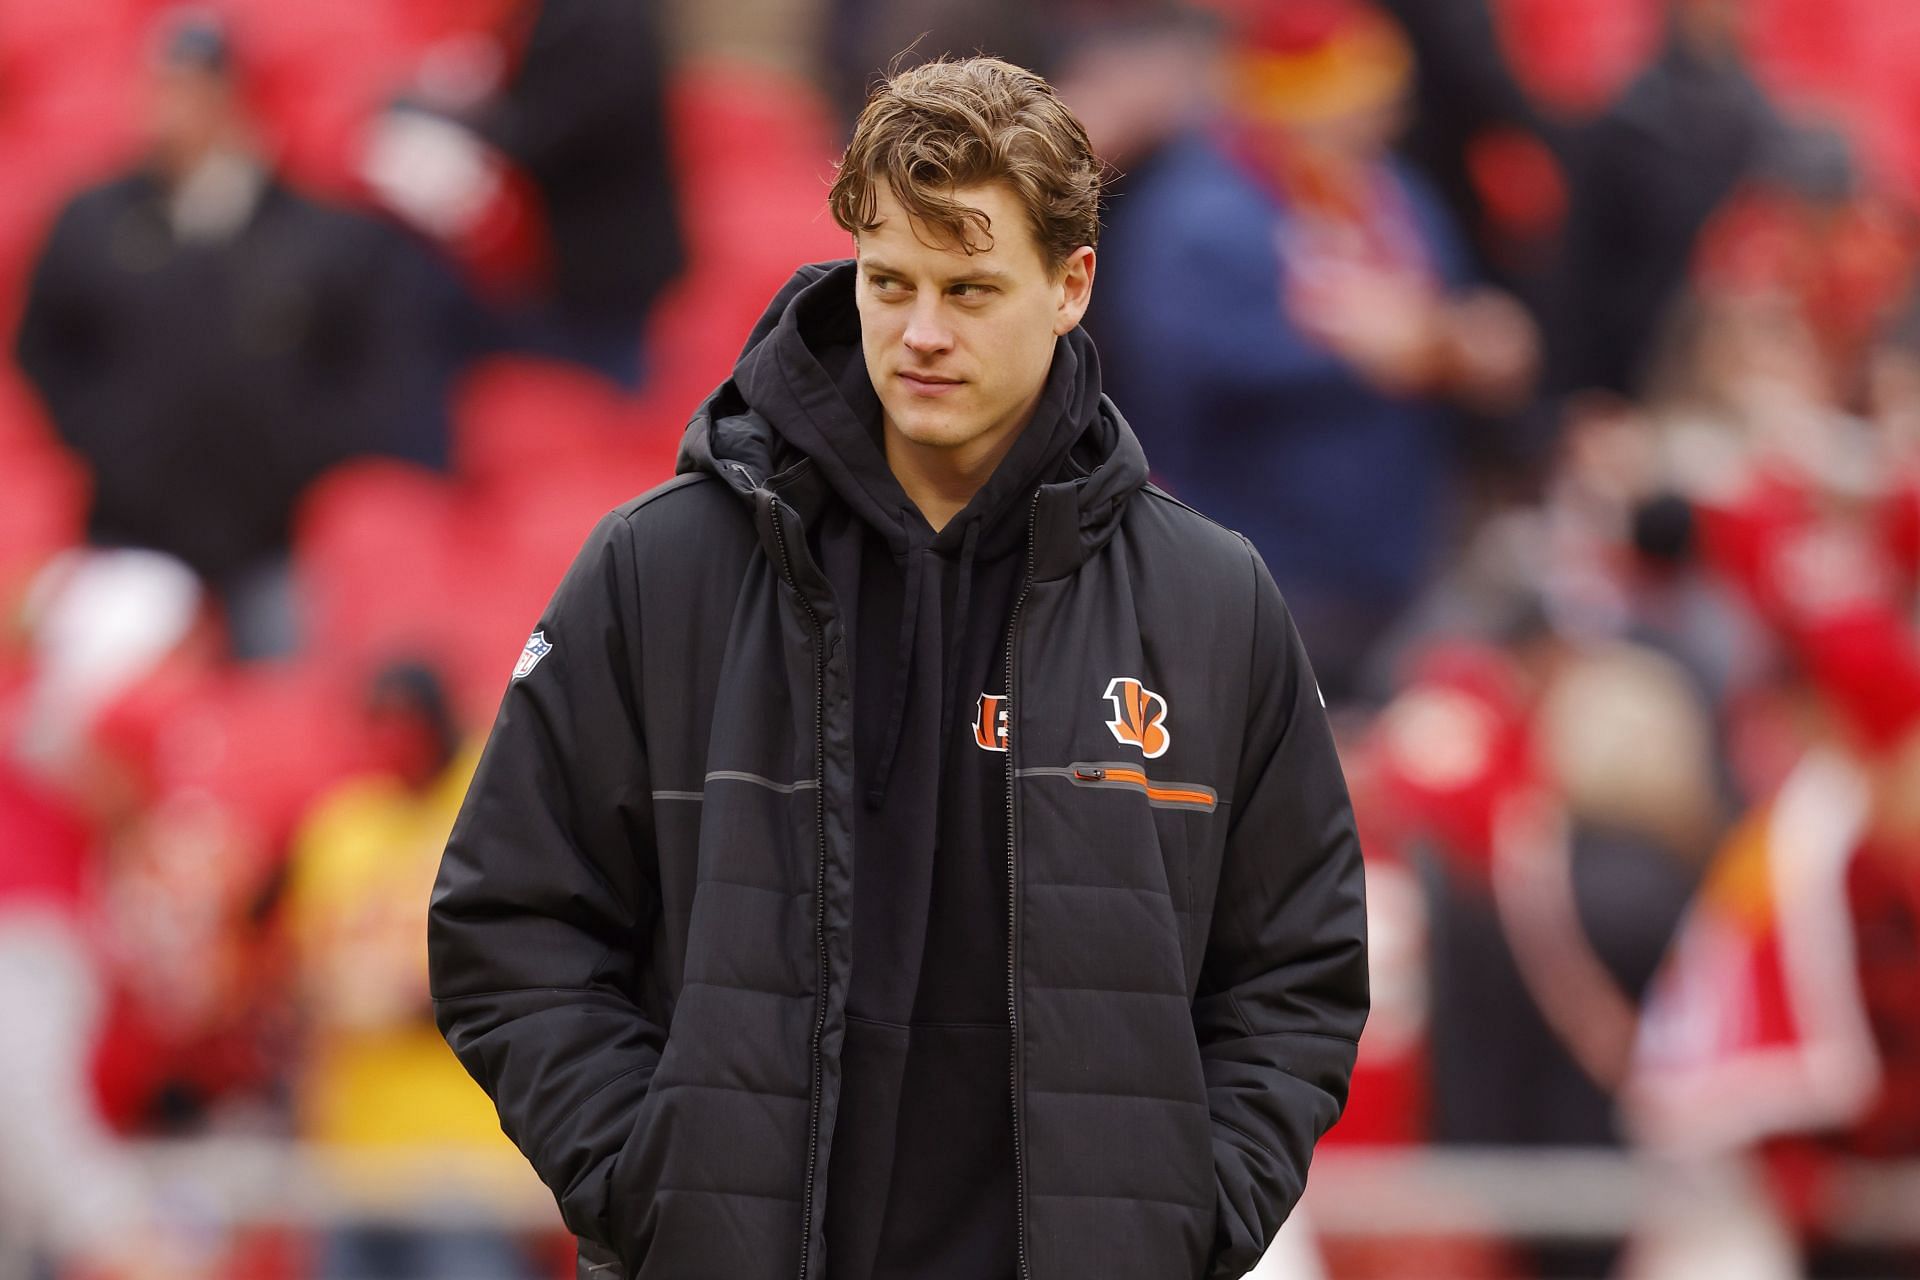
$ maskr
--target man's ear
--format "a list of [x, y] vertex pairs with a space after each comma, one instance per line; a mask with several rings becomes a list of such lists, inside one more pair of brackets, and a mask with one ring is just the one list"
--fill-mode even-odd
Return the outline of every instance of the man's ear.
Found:
[[1079, 324], [1091, 300], [1096, 265], [1095, 252], [1092, 246], [1082, 245], [1070, 254], [1061, 268], [1059, 283], [1062, 293], [1054, 325], [1055, 336], [1065, 334]]

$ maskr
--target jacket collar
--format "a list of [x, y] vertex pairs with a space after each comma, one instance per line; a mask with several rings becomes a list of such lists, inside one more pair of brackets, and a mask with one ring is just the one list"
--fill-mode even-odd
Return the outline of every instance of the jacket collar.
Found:
[[[1070, 574], [1112, 538], [1128, 501], [1147, 482], [1148, 466], [1137, 437], [1110, 399], [1103, 395], [1100, 410], [1107, 440], [1104, 455], [1089, 456], [1087, 449], [1075, 449], [1066, 465], [1077, 474], [1038, 486], [1038, 507], [1034, 515], [1034, 577], [1041, 581]], [[809, 523], [832, 498], [832, 488], [809, 458], [790, 449], [782, 450], [777, 432], [756, 411], [744, 409], [716, 421], [709, 417], [711, 399], [690, 423], [683, 440], [676, 471], [711, 473], [751, 506], [778, 499], [790, 507], [803, 524]]]

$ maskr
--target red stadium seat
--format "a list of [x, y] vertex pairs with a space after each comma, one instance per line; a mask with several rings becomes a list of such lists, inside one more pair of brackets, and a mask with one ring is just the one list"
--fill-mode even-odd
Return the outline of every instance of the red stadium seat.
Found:
[[35, 398], [10, 366], [0, 366], [0, 600], [52, 553], [82, 540], [90, 482], [85, 468], [57, 442]]
[[572, 364], [506, 356], [481, 363], [463, 377], [454, 395], [453, 418], [455, 468], [464, 481], [487, 488], [508, 487], [559, 468], [594, 464], [616, 446], [628, 428], [630, 415], [626, 401], [617, 385]]
[[459, 550], [452, 538], [457, 500], [452, 486], [439, 474], [402, 462], [370, 459], [344, 464], [325, 475], [305, 494], [295, 518], [295, 563], [307, 612], [308, 650], [339, 660], [371, 662], [390, 652], [430, 648], [439, 632], [439, 617]]
[[689, 258], [686, 273], [661, 299], [648, 325], [650, 362], [655, 373], [646, 390], [646, 414], [655, 422], [672, 422], [674, 440], [696, 402], [729, 373], [741, 343], [769, 297], [799, 263], [849, 255], [850, 242], [824, 211], [824, 199], [836, 154], [835, 127], [824, 99], [810, 86], [737, 65], [714, 61], [686, 65], [674, 76], [668, 102]]
[[575, 469], [541, 477], [538, 482], [496, 492], [463, 506], [460, 519], [460, 555], [451, 596], [458, 624], [447, 627], [445, 637], [450, 679], [460, 707], [483, 723], [489, 720], [515, 660], [552, 593], [599, 516], [648, 486], [608, 469]]

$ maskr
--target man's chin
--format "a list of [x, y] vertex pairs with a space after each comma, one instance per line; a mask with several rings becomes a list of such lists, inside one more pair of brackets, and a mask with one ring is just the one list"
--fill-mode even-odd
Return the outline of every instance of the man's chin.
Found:
[[979, 425], [966, 416], [920, 409], [894, 413], [892, 417], [896, 431], [908, 443], [926, 449], [951, 449], [965, 444], [981, 434]]

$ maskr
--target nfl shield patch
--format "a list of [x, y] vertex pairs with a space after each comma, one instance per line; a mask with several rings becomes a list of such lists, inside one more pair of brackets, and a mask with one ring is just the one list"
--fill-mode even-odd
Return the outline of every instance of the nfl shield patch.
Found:
[[553, 645], [545, 639], [544, 630], [537, 630], [532, 633], [517, 662], [513, 672], [513, 678], [519, 678], [528, 675], [542, 658], [553, 649]]

